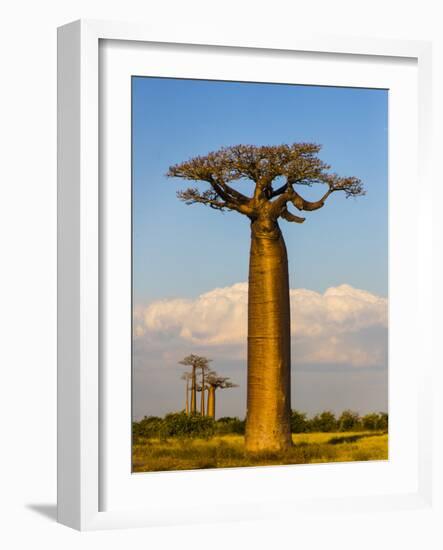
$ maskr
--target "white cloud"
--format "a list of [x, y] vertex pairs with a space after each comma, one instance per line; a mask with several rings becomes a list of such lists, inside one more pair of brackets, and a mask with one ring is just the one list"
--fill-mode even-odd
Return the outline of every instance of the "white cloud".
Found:
[[[325, 290], [324, 294], [304, 289], [290, 289], [291, 311], [292, 352], [294, 361], [300, 364], [329, 364], [348, 365], [357, 367], [382, 366], [386, 363], [387, 337], [387, 299], [349, 285], [345, 284]], [[137, 307], [134, 312], [134, 337], [168, 351], [186, 349], [193, 346], [224, 353], [226, 357], [245, 357], [247, 332], [247, 283], [237, 283], [229, 287], [215, 289], [201, 295], [195, 299], [172, 299], [155, 301], [145, 307]]]

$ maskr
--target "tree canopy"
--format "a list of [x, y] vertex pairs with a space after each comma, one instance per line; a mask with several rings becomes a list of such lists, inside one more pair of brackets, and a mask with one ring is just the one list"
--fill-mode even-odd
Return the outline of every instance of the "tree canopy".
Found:
[[[291, 145], [266, 146], [238, 145], [222, 148], [205, 156], [198, 156], [169, 168], [166, 176], [207, 183], [210, 186], [203, 190], [192, 186], [177, 193], [178, 198], [189, 204], [201, 203], [217, 210], [233, 210], [245, 215], [253, 220], [261, 216], [276, 220], [281, 217], [290, 222], [302, 223], [305, 219], [290, 212], [287, 207], [290, 202], [298, 211], [313, 211], [321, 208], [332, 193], [339, 191], [344, 192], [346, 197], [364, 195], [365, 191], [361, 180], [355, 177], [342, 177], [330, 172], [330, 166], [317, 157], [322, 146], [314, 143], [295, 143]], [[309, 201], [303, 198], [299, 191], [301, 186], [312, 186], [316, 184], [327, 185], [327, 190], [318, 201]], [[240, 184], [246, 179], [255, 183], [252, 197], [229, 185], [237, 179]]]
[[179, 361], [179, 364], [186, 366], [189, 366], [202, 369], [207, 369], [209, 364], [209, 363], [213, 360], [203, 356], [199, 356], [194, 354], [187, 355], [184, 359]]
[[238, 387], [238, 385], [232, 382], [229, 377], [220, 376], [214, 371], [210, 371], [206, 379], [207, 384], [217, 389], [224, 389]]

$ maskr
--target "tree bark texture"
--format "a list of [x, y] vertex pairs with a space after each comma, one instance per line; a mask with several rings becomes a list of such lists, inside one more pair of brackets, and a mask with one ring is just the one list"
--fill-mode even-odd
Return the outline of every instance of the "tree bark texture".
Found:
[[249, 273], [248, 326], [248, 355], [247, 410], [245, 440], [246, 450], [250, 452], [271, 451], [284, 451], [292, 445], [290, 426], [290, 315], [289, 292], [288, 263], [285, 243], [277, 222], [267, 219], [251, 222], [251, 241]]

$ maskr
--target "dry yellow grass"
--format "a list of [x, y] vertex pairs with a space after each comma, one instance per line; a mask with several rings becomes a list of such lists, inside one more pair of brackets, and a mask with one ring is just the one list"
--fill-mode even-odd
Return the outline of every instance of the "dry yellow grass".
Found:
[[387, 433], [367, 432], [339, 432], [335, 433], [319, 433], [293, 434], [294, 446], [286, 453], [265, 453], [250, 455], [244, 452], [244, 437], [240, 435], [221, 435], [206, 439], [191, 439], [173, 438], [163, 441], [156, 439], [139, 440], [133, 447], [133, 471], [137, 472], [218, 468], [291, 464], [321, 463], [378, 460], [388, 460], [388, 437]]

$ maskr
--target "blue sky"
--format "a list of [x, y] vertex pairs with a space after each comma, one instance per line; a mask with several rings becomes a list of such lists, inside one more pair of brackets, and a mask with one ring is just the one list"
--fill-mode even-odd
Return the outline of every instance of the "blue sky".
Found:
[[[133, 77], [133, 290], [135, 307], [146, 307], [159, 300], [194, 300], [216, 288], [227, 287], [247, 281], [250, 230], [247, 218], [233, 212], [221, 213], [200, 205], [187, 206], [176, 198], [176, 191], [194, 183], [164, 177], [169, 166], [222, 147], [237, 144], [267, 145], [312, 141], [322, 145], [321, 158], [332, 166], [332, 170], [343, 176], [357, 176], [363, 180], [368, 195], [348, 200], [340, 192], [331, 196], [323, 209], [307, 214], [303, 225], [280, 222], [288, 250], [290, 285], [292, 289], [306, 289], [322, 294], [327, 288], [348, 285], [380, 297], [387, 297], [388, 269], [388, 239], [387, 125], [388, 91], [380, 90]], [[148, 402], [157, 410], [174, 407], [168, 396], [168, 405], [159, 406], [161, 399], [151, 394], [149, 381], [154, 369], [162, 377], [161, 364], [169, 361], [176, 365], [176, 356], [167, 348], [171, 339], [164, 334], [165, 347], [154, 360], [147, 342], [135, 344], [135, 380], [140, 392], [135, 391], [136, 407], [145, 412]], [[381, 408], [386, 402], [386, 360], [377, 365], [367, 366], [357, 394], [362, 396], [375, 387], [372, 407]], [[312, 376], [318, 386], [320, 368], [327, 368], [325, 391], [312, 404], [313, 409], [328, 407], [327, 389], [333, 382], [343, 378], [346, 365], [331, 362], [324, 366], [294, 366], [300, 371], [299, 380]], [[241, 360], [230, 357], [226, 363], [237, 378], [245, 371]], [[301, 189], [307, 199], [319, 197], [325, 189]], [[330, 408], [339, 409], [348, 402], [337, 395]], [[252, 185], [241, 182], [241, 192], [252, 192]], [[212, 354], [223, 359], [223, 350], [217, 348]], [[354, 368], [351, 379], [358, 385], [358, 373]], [[225, 412], [240, 411], [238, 403]], [[366, 381], [372, 377], [369, 368], [373, 369], [373, 385]], [[363, 408], [371, 408], [371, 400]]]
[[[200, 205], [188, 206], [174, 198], [176, 191], [189, 183], [163, 176], [170, 165], [222, 147], [239, 143], [261, 145], [313, 141], [323, 145], [321, 156], [338, 174], [359, 176], [364, 182], [368, 193], [365, 197], [347, 200], [337, 192], [322, 210], [309, 213], [303, 226], [281, 222], [289, 254], [291, 285], [319, 290], [344, 282], [387, 296], [387, 91], [379, 90], [146, 78], [133, 78], [133, 175], [134, 227], [134, 294], [136, 301], [146, 302], [158, 297], [195, 296], [204, 290], [246, 280], [249, 239], [248, 220], [234, 212], [222, 214]], [[308, 197], [319, 195], [324, 189], [304, 190]]]

